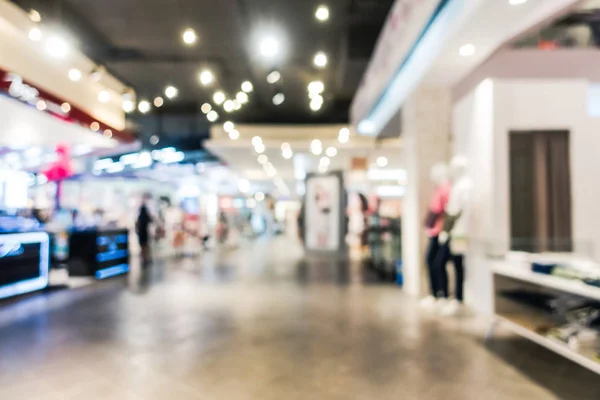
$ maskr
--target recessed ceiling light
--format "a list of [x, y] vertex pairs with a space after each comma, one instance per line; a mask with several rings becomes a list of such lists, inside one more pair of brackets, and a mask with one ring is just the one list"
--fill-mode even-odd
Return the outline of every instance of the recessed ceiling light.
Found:
[[41, 111], [45, 111], [47, 109], [47, 105], [45, 101], [43, 100], [38, 100], [36, 104], [36, 108]]
[[509, 4], [514, 5], [520, 5], [525, 3], [529, 0], [509, 0]]
[[341, 143], [347, 143], [349, 140], [350, 134], [350, 130], [347, 128], [343, 128], [339, 130], [338, 141]]
[[69, 70], [68, 75], [69, 79], [74, 82], [80, 81], [82, 77], [82, 74], [80, 70], [76, 68], [73, 68]]
[[224, 110], [229, 113], [230, 112], [234, 111], [235, 107], [235, 105], [233, 101], [231, 100], [226, 100], [223, 105]]
[[316, 9], [315, 13], [315, 17], [320, 21], [323, 22], [328, 20], [330, 15], [329, 10], [329, 8], [325, 5], [321, 5]]
[[210, 103], [204, 103], [201, 107], [201, 111], [205, 114], [206, 114], [212, 110], [212, 107]]
[[33, 9], [31, 9], [28, 14], [29, 17], [31, 21], [36, 22], [41, 22], [41, 18], [42, 19], [40, 14], [37, 10]]
[[184, 43], [188, 45], [192, 45], [196, 43], [197, 39], [197, 35], [195, 31], [193, 29], [189, 28], [183, 32], [182, 36]]
[[125, 100], [124, 102], [123, 100], [122, 107], [124, 112], [129, 113], [133, 112], [135, 108], [135, 105], [133, 101], [129, 100]]
[[388, 159], [385, 157], [381, 156], [377, 158], [376, 163], [380, 168], [383, 168], [387, 166], [388, 164]]
[[242, 83], [241, 88], [243, 92], [249, 93], [253, 91], [253, 85], [250, 81], [246, 81]]
[[240, 110], [242, 106], [241, 102], [239, 102], [236, 98], [234, 101], [233, 99], [234, 106], [234, 110]]
[[218, 105], [220, 105], [224, 103], [226, 98], [225, 94], [221, 91], [218, 91], [214, 93], [213, 98], [214, 102]]
[[323, 93], [325, 88], [323, 82], [321, 81], [313, 81], [309, 83], [308, 88], [308, 92], [312, 94], [319, 94]]
[[90, 129], [95, 132], [97, 132], [100, 128], [100, 126], [98, 122], [95, 121], [90, 124]]
[[207, 115], [207, 119], [211, 122], [215, 122], [219, 117], [218, 113], [216, 111], [212, 110]]
[[239, 131], [238, 131], [234, 129], [229, 132], [229, 137], [231, 140], [235, 140], [239, 139], [240, 136]]
[[29, 32], [28, 36], [30, 40], [35, 41], [40, 41], [42, 38], [42, 32], [39, 28], [35, 27], [33, 27]]
[[67, 102], [63, 102], [60, 107], [63, 112], [65, 113], [69, 113], [71, 110], [71, 105]]
[[261, 138], [258, 136], [254, 136], [251, 141], [253, 146], [257, 146], [263, 143]]
[[270, 73], [269, 74], [267, 77], [267, 82], [271, 84], [275, 84], [276, 83], [281, 79], [281, 75], [280, 72], [275, 70]]
[[272, 59], [276, 57], [280, 51], [280, 42], [274, 37], [270, 36], [262, 39], [259, 48], [260, 54], [264, 57], [268, 59]]
[[52, 36], [46, 41], [45, 48], [48, 54], [52, 57], [59, 59], [65, 58], [68, 54], [70, 50], [69, 45], [64, 39], [58, 36]]
[[312, 111], [317, 111], [321, 109], [323, 105], [324, 101], [322, 96], [318, 95], [314, 97], [313, 98], [310, 102], [310, 107]]
[[150, 144], [153, 145], [157, 145], [159, 143], [160, 139], [157, 135], [152, 135], [149, 140]]
[[266, 149], [264, 144], [263, 143], [259, 143], [259, 144], [255, 146], [255, 151], [260, 154], [263, 153]]
[[231, 121], [226, 121], [223, 125], [223, 127], [224, 131], [228, 133], [235, 129], [235, 124]]
[[282, 104], [285, 100], [285, 95], [282, 93], [278, 93], [276, 94], [275, 94], [272, 100], [274, 105], [278, 106]]
[[170, 99], [172, 99], [178, 96], [178, 89], [175, 87], [170, 85], [165, 88], [165, 96]]
[[323, 68], [327, 65], [328, 61], [327, 55], [323, 52], [318, 52], [314, 57], [314, 58], [313, 62], [315, 66], [319, 68]]
[[265, 194], [261, 192], [257, 192], [254, 197], [255, 197], [255, 200], [260, 202], [264, 200], [265, 198]]
[[282, 153], [283, 158], [287, 159], [291, 159], [293, 156], [293, 150], [292, 152], [291, 148], [287, 148], [283, 150]]
[[153, 103], [155, 107], [159, 108], [160, 106], [161, 108], [164, 103], [164, 99], [161, 97], [159, 96], [155, 98]]
[[328, 147], [326, 150], [326, 155], [331, 158], [335, 157], [336, 156], [338, 151], [337, 150], [335, 147]]
[[113, 134], [113, 133], [111, 129], [106, 129], [105, 131], [104, 129], [103, 135], [108, 138], [112, 138]]
[[249, 98], [245, 91], [241, 91], [243, 92], [238, 92], [236, 96], [236, 100], [241, 104], [245, 104], [248, 102]]
[[328, 167], [330, 165], [331, 161], [329, 157], [322, 157], [320, 160], [320, 165], [323, 165]]
[[461, 46], [459, 50], [459, 54], [464, 57], [468, 57], [474, 55], [476, 50], [475, 46], [472, 44], [466, 44], [462, 46]]
[[199, 74], [199, 79], [201, 83], [203, 86], [207, 86], [214, 82], [214, 76], [211, 70], [204, 70]]
[[149, 112], [151, 109], [151, 104], [146, 100], [141, 100], [138, 105], [138, 109], [141, 113], [145, 114]]
[[109, 92], [107, 90], [103, 90], [99, 92], [98, 97], [98, 101], [102, 103], [106, 103], [109, 102], [111, 97]]

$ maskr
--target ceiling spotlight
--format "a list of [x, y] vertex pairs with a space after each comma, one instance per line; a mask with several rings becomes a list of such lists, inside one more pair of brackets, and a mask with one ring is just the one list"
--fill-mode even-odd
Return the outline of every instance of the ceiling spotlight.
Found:
[[267, 163], [268, 161], [268, 157], [266, 155], [262, 154], [259, 156], [258, 157], [258, 162], [263, 165]]
[[255, 151], [260, 154], [263, 153], [264, 153], [265, 149], [266, 149], [264, 144], [263, 143], [259, 143], [259, 144], [255, 146]]
[[323, 68], [327, 65], [328, 61], [327, 55], [323, 52], [318, 52], [314, 57], [314, 58], [313, 62], [315, 66], [319, 68]]
[[104, 129], [103, 135], [108, 138], [112, 138], [113, 134], [113, 133], [111, 129], [106, 129], [105, 131]]
[[263, 143], [262, 139], [258, 136], [254, 136], [252, 139], [252, 144], [253, 146], [257, 146]]
[[166, 87], [164, 92], [166, 97], [169, 99], [172, 99], [178, 96], [178, 89], [175, 87], [170, 85]]
[[262, 56], [268, 59], [272, 59], [277, 56], [280, 51], [280, 44], [278, 40], [274, 37], [264, 37], [260, 43], [259, 50]]
[[469, 57], [475, 54], [475, 50], [476, 50], [475, 46], [472, 44], [466, 44], [462, 46], [461, 46], [459, 50], [459, 54], [464, 57]]
[[152, 135], [149, 140], [150, 144], [153, 145], [153, 146], [158, 144], [160, 140], [158, 136], [156, 135]]
[[238, 190], [242, 193], [247, 193], [250, 189], [250, 182], [246, 179], [240, 179], [238, 182]]
[[29, 32], [28, 36], [30, 40], [35, 41], [40, 41], [42, 38], [42, 32], [39, 28], [35, 27], [33, 27]]
[[236, 100], [241, 104], [245, 104], [248, 102], [249, 98], [245, 91], [240, 91], [242, 92], [238, 92], [236, 96]]
[[249, 81], [244, 81], [241, 86], [242, 91], [249, 93], [253, 91], [253, 84]]
[[509, 4], [512, 5], [520, 5], [525, 3], [529, 0], [509, 0]]
[[58, 36], [52, 36], [46, 41], [45, 48], [47, 52], [51, 57], [59, 59], [63, 59], [68, 55], [69, 51], [69, 46], [67, 42], [62, 38]]
[[291, 149], [291, 145], [289, 143], [285, 142], [281, 144], [281, 150], [284, 151], [287, 149]]
[[71, 105], [67, 102], [63, 102], [60, 107], [63, 112], [65, 113], [69, 113], [71, 110]]
[[189, 28], [183, 32], [182, 36], [184, 43], [188, 45], [192, 45], [196, 43], [197, 39], [197, 35], [195, 31], [193, 29]]
[[218, 91], [214, 93], [213, 98], [214, 102], [218, 105], [220, 105], [224, 103], [226, 98], [225, 94], [221, 91]]
[[282, 93], [278, 93], [276, 94], [275, 94], [272, 100], [273, 104], [277, 106], [282, 105], [285, 100], [285, 95]]
[[347, 128], [343, 128], [339, 130], [338, 141], [341, 143], [347, 143], [349, 140], [350, 134], [350, 130]]
[[31, 9], [28, 14], [29, 17], [31, 21], [36, 22], [41, 22], [41, 18], [42, 19], [40, 14], [37, 10], [33, 9]]
[[207, 103], [204, 103], [201, 107], [201, 111], [205, 114], [206, 114], [212, 110], [212, 108], [211, 104]]
[[98, 101], [102, 103], [106, 103], [109, 102], [111, 97], [109, 92], [107, 90], [103, 90], [99, 92], [98, 97]]
[[323, 82], [321, 81], [313, 81], [309, 83], [308, 88], [308, 92], [314, 94], [320, 94], [324, 92], [325, 87]]
[[214, 76], [211, 70], [204, 70], [200, 73], [199, 78], [200, 81], [203, 86], [207, 86], [214, 82]]
[[133, 101], [129, 100], [125, 100], [124, 102], [123, 100], [122, 107], [124, 112], [129, 113], [133, 112], [135, 109], [135, 105]]
[[38, 100], [36, 104], [36, 108], [40, 111], [45, 111], [47, 108], [47, 103], [43, 100]]
[[267, 82], [270, 84], [274, 84], [278, 82], [281, 78], [281, 75], [279, 71], [275, 70], [270, 73], [269, 74], [267, 77]]
[[211, 122], [215, 122], [219, 117], [218, 113], [216, 111], [212, 110], [207, 115], [207, 119]]
[[282, 153], [283, 158], [287, 159], [291, 159], [293, 156], [293, 150], [292, 152], [291, 148], [287, 148], [283, 150]]
[[240, 135], [239, 131], [238, 131], [235, 129], [234, 129], [229, 132], [229, 137], [231, 140], [235, 140], [239, 139]]
[[235, 124], [231, 121], [226, 121], [223, 125], [223, 127], [224, 131], [228, 133], [235, 129]]
[[233, 101], [231, 100], [227, 100], [223, 103], [223, 107], [225, 111], [229, 113], [230, 112], [234, 111], [235, 107], [235, 105]]
[[265, 194], [261, 192], [257, 192], [254, 197], [255, 197], [255, 200], [261, 202], [259, 201], [263, 201], [265, 198]]
[[320, 110], [322, 108], [323, 102], [323, 98], [320, 96], [316, 96], [318, 97], [313, 98], [310, 103], [310, 109], [315, 112]]
[[153, 103], [155, 107], [159, 108], [160, 107], [164, 104], [164, 99], [161, 97], [159, 96], [155, 98]]
[[329, 18], [330, 13], [329, 12], [329, 8], [325, 5], [321, 5], [316, 9], [315, 16], [319, 21], [324, 22], [328, 20]]
[[331, 158], [332, 158], [336, 156], [338, 152], [336, 148], [334, 147], [328, 147], [326, 150], [326, 155]]
[[377, 158], [376, 163], [378, 167], [383, 168], [387, 166], [388, 164], [388, 159], [385, 157], [381, 156]]
[[151, 109], [151, 105], [148, 101], [144, 100], [143, 100], [139, 102], [138, 106], [138, 110], [143, 114], [144, 114], [148, 113]]
[[322, 165], [329, 166], [331, 161], [330, 158], [326, 157], [322, 157], [320, 160], [320, 165]]
[[76, 82], [81, 80], [82, 76], [82, 74], [80, 70], [76, 68], [71, 68], [68, 73], [68, 76], [71, 81]]
[[90, 129], [95, 132], [97, 132], [100, 128], [100, 126], [98, 122], [95, 121], [90, 124]]
[[236, 111], [237, 111], [241, 109], [242, 105], [236, 98], [234, 101], [233, 99], [234, 109]]

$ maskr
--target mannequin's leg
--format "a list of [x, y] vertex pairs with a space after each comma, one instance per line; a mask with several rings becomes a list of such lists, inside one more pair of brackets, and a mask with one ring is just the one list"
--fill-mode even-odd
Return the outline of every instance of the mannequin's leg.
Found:
[[464, 299], [463, 288], [464, 290], [464, 279], [465, 275], [464, 266], [464, 257], [461, 253], [457, 255], [453, 255], [453, 263], [455, 267], [455, 296], [458, 301], [462, 303]]
[[437, 255], [439, 251], [439, 247], [438, 237], [436, 236], [429, 239], [429, 243], [428, 248], [426, 255], [426, 262], [428, 270], [429, 279], [431, 294], [435, 298], [439, 290], [438, 287], [439, 284], [436, 279], [437, 274], [435, 269], [436, 267], [435, 263]]
[[435, 259], [434, 265], [435, 279], [437, 283], [437, 297], [442, 298], [448, 298], [448, 277], [446, 267], [446, 265], [450, 257], [450, 253], [449, 244], [447, 243], [440, 246]]

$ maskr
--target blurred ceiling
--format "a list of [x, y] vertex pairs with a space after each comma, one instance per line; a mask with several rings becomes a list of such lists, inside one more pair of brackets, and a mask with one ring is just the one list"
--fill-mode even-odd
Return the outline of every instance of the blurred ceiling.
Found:
[[[12, 0], [26, 10], [35, 9], [40, 12], [45, 23], [52, 23], [72, 36], [83, 51], [136, 90], [139, 99], [153, 100], [157, 96], [163, 96], [166, 85], [177, 86], [180, 95], [174, 100], [165, 100], [165, 106], [153, 110], [146, 116], [132, 115], [145, 136], [206, 137], [210, 126], [199, 107], [207, 101], [218, 111], [221, 123], [226, 120], [242, 123], [347, 123], [349, 105], [360, 81], [393, 0], [208, 0]], [[249, 103], [240, 110], [229, 114], [212, 101], [214, 91], [221, 90], [234, 99], [243, 81], [250, 80], [254, 86]], [[323, 108], [316, 112], [310, 110], [307, 90], [308, 82], [321, 79], [325, 85]], [[264, 37], [272, 37], [279, 41], [281, 49], [276, 61], [268, 61], [260, 54], [259, 45]], [[205, 88], [199, 83], [198, 73], [208, 68], [215, 74], [215, 83]], [[315, 18], [315, 11], [321, 3], [326, 4], [330, 12], [330, 19], [322, 23]], [[182, 34], [189, 27], [198, 34], [197, 44], [190, 46], [183, 43]], [[313, 65], [313, 58], [318, 51], [326, 52], [328, 59], [327, 67], [320, 69]], [[267, 75], [275, 69], [281, 72], [281, 80], [275, 84], [267, 84]], [[286, 95], [283, 104], [275, 106], [272, 99], [278, 91]]]

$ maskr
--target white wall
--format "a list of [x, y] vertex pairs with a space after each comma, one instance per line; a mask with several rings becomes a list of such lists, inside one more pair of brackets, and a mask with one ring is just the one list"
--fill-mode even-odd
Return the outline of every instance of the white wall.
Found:
[[572, 190], [573, 232], [577, 252], [588, 253], [592, 248], [595, 260], [600, 260], [600, 232], [597, 227], [600, 220], [600, 189], [598, 172], [600, 168], [600, 119], [587, 115], [587, 105], [589, 82], [583, 79], [561, 80], [486, 80], [454, 104], [453, 112], [454, 154], [463, 154], [470, 158], [470, 174], [474, 182], [473, 209], [471, 221], [472, 246], [467, 258], [466, 302], [479, 312], [491, 313], [492, 298], [491, 276], [484, 252], [489, 249], [484, 243], [492, 244], [495, 250], [505, 251], [509, 249], [510, 230], [509, 187], [509, 131], [514, 130], [542, 130], [565, 129], [570, 131]]

